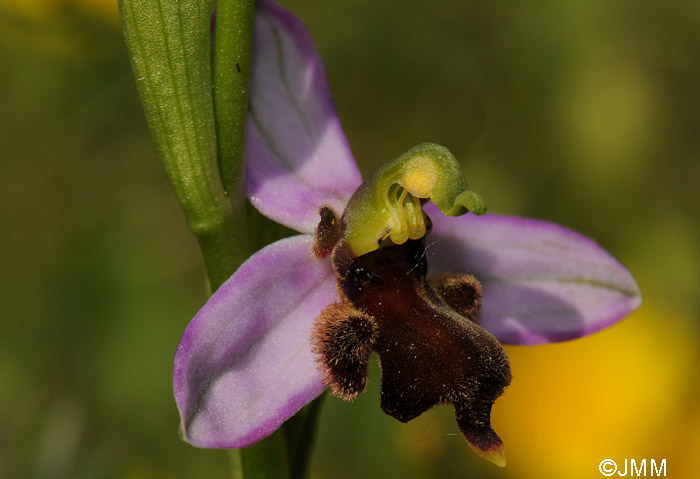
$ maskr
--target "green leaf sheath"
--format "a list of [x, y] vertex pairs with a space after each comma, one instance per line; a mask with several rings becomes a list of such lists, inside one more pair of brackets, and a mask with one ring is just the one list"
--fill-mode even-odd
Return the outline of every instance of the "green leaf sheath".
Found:
[[[149, 126], [153, 135], [162, 166], [184, 210], [189, 228], [198, 239], [204, 258], [213, 291], [248, 257], [245, 222], [235, 217], [231, 199], [225, 194], [217, 158], [217, 144], [212, 92], [210, 50], [212, 0], [120, 0], [119, 4], [125, 37], [138, 89]], [[238, 210], [244, 194], [241, 181], [240, 190], [236, 192]], [[242, 155], [238, 160], [242, 165]]]

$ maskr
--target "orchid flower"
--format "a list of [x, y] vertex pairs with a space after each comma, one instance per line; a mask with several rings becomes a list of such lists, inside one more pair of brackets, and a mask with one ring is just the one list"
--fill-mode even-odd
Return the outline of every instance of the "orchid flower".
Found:
[[292, 14], [269, 0], [262, 0], [256, 11], [246, 146], [246, 180], [249, 201], [265, 216], [301, 233], [266, 246], [248, 259], [211, 297], [189, 324], [176, 351], [173, 382], [184, 438], [194, 446], [212, 448], [243, 448], [262, 440], [330, 386], [333, 394], [350, 400], [365, 389], [368, 356], [375, 350], [382, 365], [382, 410], [404, 422], [439, 404], [454, 403], [459, 428], [476, 453], [503, 466], [502, 442], [490, 427], [491, 405], [510, 382], [510, 365], [501, 344], [533, 345], [578, 338], [608, 327], [640, 305], [640, 291], [627, 269], [590, 239], [563, 227], [542, 221], [484, 213], [484, 201], [467, 187], [454, 157], [444, 148], [432, 144], [421, 145], [396, 158], [363, 183], [334, 108], [320, 58], [304, 25]]

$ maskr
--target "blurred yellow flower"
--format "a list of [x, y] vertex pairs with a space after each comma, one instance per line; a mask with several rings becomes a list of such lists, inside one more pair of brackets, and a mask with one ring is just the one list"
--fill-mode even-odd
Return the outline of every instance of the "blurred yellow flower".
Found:
[[14, 16], [37, 22], [49, 22], [57, 16], [70, 11], [73, 11], [96, 16], [104, 20], [115, 21], [118, 19], [118, 5], [116, 0], [0, 0], [0, 10]]
[[667, 461], [668, 468], [679, 474], [681, 467], [690, 467], [689, 454], [700, 449], [698, 434], [688, 428], [688, 420], [698, 422], [697, 380], [698, 340], [688, 322], [647, 305], [611, 330], [573, 342], [534, 347], [508, 347], [514, 378], [510, 389], [494, 406], [493, 423], [506, 444], [507, 470], [511, 477], [601, 477], [598, 466], [603, 459], [612, 459], [623, 467], [625, 459]]
[[112, 27], [116, 31], [119, 24], [117, 0], [0, 0], [0, 39], [9, 44], [27, 45], [54, 53], [89, 55], [93, 47], [89, 33], [97, 28]]

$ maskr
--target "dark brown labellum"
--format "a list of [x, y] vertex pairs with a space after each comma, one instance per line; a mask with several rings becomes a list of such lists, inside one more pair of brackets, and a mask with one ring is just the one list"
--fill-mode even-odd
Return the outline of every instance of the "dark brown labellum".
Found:
[[502, 463], [502, 442], [490, 426], [491, 406], [510, 382], [511, 376], [508, 358], [500, 343], [489, 333], [475, 323], [481, 303], [481, 289], [477, 280], [467, 275], [442, 275], [426, 281], [427, 263], [423, 238], [388, 247], [354, 258], [342, 242], [333, 251], [333, 263], [337, 273], [340, 302], [328, 307], [316, 321], [314, 342], [325, 377], [335, 395], [351, 399], [364, 389], [368, 356], [372, 350], [378, 353], [382, 372], [381, 408], [388, 414], [403, 422], [409, 421], [438, 404], [454, 404], [460, 430], [476, 452], [494, 462]]

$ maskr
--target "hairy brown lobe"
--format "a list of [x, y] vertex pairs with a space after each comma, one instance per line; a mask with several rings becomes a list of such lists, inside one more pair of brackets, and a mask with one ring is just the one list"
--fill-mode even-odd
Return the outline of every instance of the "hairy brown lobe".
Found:
[[[399, 246], [385, 247], [357, 258], [353, 257], [347, 245], [340, 243], [333, 252], [333, 262], [338, 275], [338, 287], [341, 300], [318, 319], [315, 326], [314, 341], [328, 381], [336, 395], [350, 399], [364, 389], [365, 380], [359, 380], [359, 370], [366, 378], [366, 364], [371, 349], [377, 352], [382, 366], [381, 408], [388, 414], [404, 422], [411, 420], [437, 404], [454, 403], [460, 429], [473, 448], [484, 455], [500, 448], [502, 443], [490, 426], [490, 413], [493, 402], [510, 382], [510, 366], [504, 350], [493, 336], [457, 312], [463, 311], [476, 320], [480, 304], [480, 285], [468, 276], [450, 275], [431, 279], [440, 295], [429, 286], [425, 278], [427, 267], [423, 240], [414, 240]], [[350, 331], [361, 316], [368, 332], [359, 344], [350, 344], [358, 335]]]
[[312, 247], [315, 256], [320, 259], [325, 258], [330, 254], [342, 235], [341, 222], [333, 209], [328, 206], [322, 206], [319, 212], [321, 219], [315, 231], [314, 243]]
[[360, 311], [356, 310], [346, 303], [334, 303], [325, 308], [315, 322], [312, 343], [314, 347], [314, 352], [323, 358], [324, 383], [331, 385], [331, 393], [346, 400], [352, 400], [366, 389], [368, 360], [373, 348], [377, 333], [377, 326], [373, 319]]
[[443, 273], [427, 277], [427, 283], [440, 298], [459, 314], [474, 322], [478, 322], [478, 319], [481, 308], [482, 291], [480, 282], [472, 275], [448, 273]]

